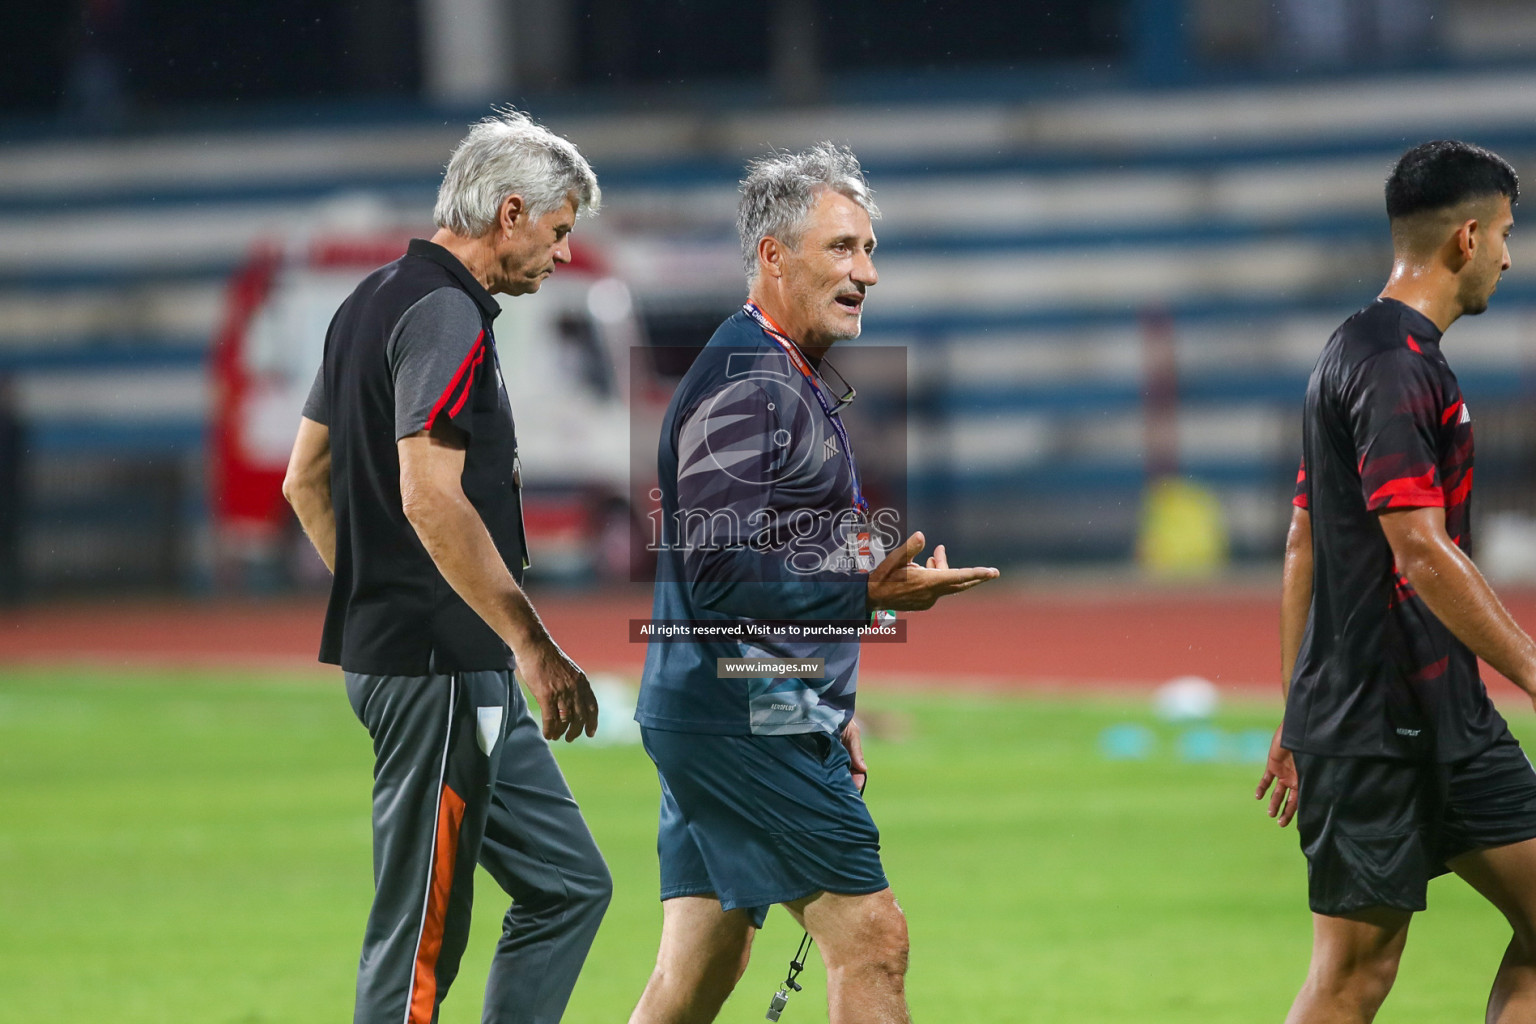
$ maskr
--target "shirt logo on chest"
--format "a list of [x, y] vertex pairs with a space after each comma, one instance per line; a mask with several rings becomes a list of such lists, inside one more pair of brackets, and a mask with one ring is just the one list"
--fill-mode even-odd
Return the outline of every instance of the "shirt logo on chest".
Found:
[[835, 457], [839, 454], [835, 436], [829, 436], [825, 438], [823, 446], [823, 462], [831, 459]]

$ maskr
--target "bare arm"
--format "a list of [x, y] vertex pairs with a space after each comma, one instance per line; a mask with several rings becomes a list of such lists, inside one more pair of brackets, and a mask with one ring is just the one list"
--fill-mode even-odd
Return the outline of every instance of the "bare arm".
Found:
[[[1314, 566], [1310, 512], [1295, 506], [1287, 536], [1283, 563], [1280, 624], [1281, 644], [1281, 680], [1282, 694], [1286, 699], [1312, 601]], [[1283, 724], [1274, 732], [1264, 772], [1255, 793], [1257, 800], [1269, 793], [1268, 813], [1282, 827], [1287, 826], [1297, 813], [1299, 781], [1292, 753], [1281, 745]]]
[[1292, 520], [1287, 534], [1282, 574], [1281, 613], [1280, 629], [1281, 639], [1281, 675], [1282, 695], [1287, 696], [1310, 608], [1313, 588], [1313, 556], [1310, 512], [1298, 507], [1293, 510]]
[[554, 739], [563, 733], [568, 742], [585, 730], [588, 736], [595, 734], [598, 710], [585, 674], [556, 645], [508, 569], [478, 513], [463, 492], [461, 484], [465, 455], [463, 448], [423, 431], [398, 441], [402, 509], [442, 575], [452, 588], [512, 648], [520, 675], [541, 705], [545, 738]]
[[1446, 534], [1443, 508], [1427, 507], [1380, 513], [1379, 520], [1401, 573], [1413, 587], [1430, 611], [1464, 644], [1536, 700], [1536, 643], [1518, 626], [1470, 559]]
[[336, 530], [330, 483], [331, 454], [328, 427], [304, 416], [301, 421], [282, 487], [282, 493], [295, 512], [303, 529], [328, 569], [334, 573]]

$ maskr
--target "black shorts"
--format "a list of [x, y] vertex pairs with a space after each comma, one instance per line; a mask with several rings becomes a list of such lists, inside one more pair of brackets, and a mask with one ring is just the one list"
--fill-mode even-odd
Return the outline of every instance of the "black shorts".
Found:
[[1507, 733], [1491, 747], [1467, 760], [1451, 763], [1415, 762], [1378, 758], [1332, 757], [1297, 752], [1294, 756], [1300, 782], [1297, 822], [1302, 848], [1308, 862], [1309, 900], [1312, 912], [1335, 916], [1370, 907], [1388, 907], [1411, 911], [1424, 910], [1428, 880], [1448, 871], [1447, 861], [1461, 854], [1536, 838], [1536, 771], [1513, 737]]

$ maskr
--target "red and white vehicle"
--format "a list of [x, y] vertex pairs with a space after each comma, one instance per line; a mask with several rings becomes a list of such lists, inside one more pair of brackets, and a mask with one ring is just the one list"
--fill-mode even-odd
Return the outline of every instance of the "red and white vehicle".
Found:
[[[629, 576], [642, 507], [632, 500], [630, 465], [631, 395], [655, 392], [649, 381], [631, 382], [632, 367], [649, 366], [649, 360], [634, 358], [644, 339], [625, 283], [609, 274], [592, 251], [573, 247], [573, 263], [558, 269], [533, 296], [499, 297], [504, 308], [495, 325], [498, 352], [517, 425], [523, 478], [525, 515], [534, 573], [545, 576], [618, 579]], [[288, 250], [260, 247], [231, 281], [225, 319], [212, 354], [215, 401], [209, 466], [217, 563], [226, 568], [289, 558], [296, 522], [279, 492], [302, 406], [322, 357], [325, 331], [335, 310], [365, 274], [403, 254], [410, 235], [397, 233], [353, 238], [331, 236]]]

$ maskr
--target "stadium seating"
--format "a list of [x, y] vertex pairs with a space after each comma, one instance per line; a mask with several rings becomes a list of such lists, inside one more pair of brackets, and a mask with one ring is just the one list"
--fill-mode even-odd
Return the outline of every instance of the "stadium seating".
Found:
[[[917, 522], [961, 545], [989, 545], [992, 560], [1114, 561], [1132, 553], [1147, 472], [1147, 369], [1167, 346], [1177, 367], [1176, 471], [1215, 488], [1239, 559], [1276, 553], [1299, 448], [1297, 410], [1308, 367], [1333, 324], [1376, 294], [1389, 263], [1379, 186], [1395, 154], [1421, 139], [1456, 135], [1494, 147], [1525, 170], [1536, 154], [1536, 76], [1443, 74], [1397, 79], [952, 104], [635, 115], [538, 112], [584, 148], [605, 185], [605, 213], [589, 227], [650, 318], [707, 317], [730, 309], [743, 293], [731, 220], [741, 161], [769, 144], [792, 147], [828, 137], [849, 143], [866, 162], [882, 211], [879, 285], [866, 315], [866, 342], [910, 346], [910, 500]], [[191, 131], [125, 139], [47, 139], [0, 144], [0, 373], [17, 377], [40, 466], [34, 530], [63, 530], [71, 498], [58, 465], [153, 456], [183, 467], [181, 526], [196, 532], [199, 461], [211, 394], [203, 368], [230, 274], [258, 244], [295, 245], [330, 232], [427, 223], [437, 178], [464, 120], [420, 120]], [[1455, 363], [1472, 406], [1492, 415], [1528, 390], [1528, 315], [1536, 306], [1536, 252], [1516, 226], [1513, 265], [1488, 316], [1456, 328]], [[1517, 425], [1480, 435], [1480, 443], [1522, 454], [1532, 445]]]

